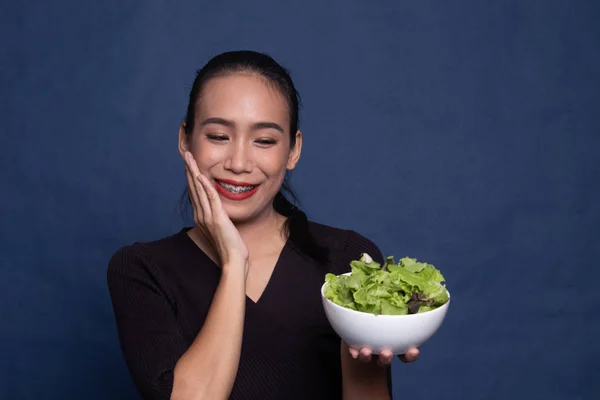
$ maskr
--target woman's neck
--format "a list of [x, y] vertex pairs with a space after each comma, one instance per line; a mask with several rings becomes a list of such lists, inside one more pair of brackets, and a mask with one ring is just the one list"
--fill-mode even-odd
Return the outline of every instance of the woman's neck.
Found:
[[287, 218], [278, 213], [272, 208], [261, 217], [242, 223], [236, 223], [235, 225], [248, 248], [252, 258], [252, 254], [274, 251], [279, 251], [282, 244], [288, 239], [283, 234], [283, 227]]

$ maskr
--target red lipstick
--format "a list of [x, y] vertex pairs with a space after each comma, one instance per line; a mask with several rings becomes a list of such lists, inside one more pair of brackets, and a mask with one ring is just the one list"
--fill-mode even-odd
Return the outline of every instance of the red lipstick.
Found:
[[[247, 183], [234, 181], [230, 180], [220, 179], [219, 180], [215, 179], [215, 186], [218, 193], [222, 196], [230, 200], [239, 201], [247, 199], [254, 195], [257, 191], [260, 185], [252, 185]], [[229, 191], [219, 184], [219, 182], [237, 186], [253, 186], [255, 187], [251, 190], [239, 193], [233, 193]]]

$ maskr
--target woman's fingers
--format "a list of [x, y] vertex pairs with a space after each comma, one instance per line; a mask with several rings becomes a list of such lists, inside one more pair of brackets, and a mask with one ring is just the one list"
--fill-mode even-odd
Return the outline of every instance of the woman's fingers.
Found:
[[194, 220], [198, 225], [203, 221], [204, 217], [202, 208], [199, 201], [198, 196], [196, 184], [194, 179], [186, 162], [185, 169], [186, 177], [188, 185], [188, 191], [191, 199], [194, 215]]
[[208, 178], [201, 173], [198, 174], [198, 180], [202, 186], [207, 198], [210, 205], [213, 216], [217, 214], [218, 212], [222, 210], [222, 205], [220, 197], [216, 189]]
[[214, 200], [209, 200], [209, 196], [206, 191], [202, 179], [207, 180], [200, 172], [196, 176], [196, 185], [198, 189], [198, 194], [199, 198], [204, 214], [204, 223], [210, 222], [209, 223], [213, 221], [214, 210], [213, 206]]
[[[363, 348], [359, 350], [353, 347], [349, 347], [349, 351], [352, 357], [366, 363], [373, 361], [373, 354], [371, 350], [367, 348]], [[378, 354], [377, 358], [377, 362], [379, 366], [386, 367], [391, 365], [394, 355], [389, 349], [384, 349]], [[414, 354], [409, 352], [411, 358]]]
[[417, 360], [420, 352], [417, 348], [411, 348], [404, 354], [399, 356], [399, 357], [401, 361], [406, 363], [413, 362]]
[[372, 351], [366, 348], [362, 348], [359, 353], [359, 359], [364, 362], [370, 362], [372, 358]]
[[210, 180], [200, 172], [194, 160], [192, 155], [188, 152], [186, 156], [193, 172], [197, 182], [196, 186], [200, 186], [198, 191], [201, 204], [205, 208], [204, 198], [206, 198], [211, 217], [215, 217], [217, 215], [221, 215], [222, 207], [221, 199], [216, 189]]
[[372, 358], [372, 352], [370, 349], [366, 348], [361, 348], [360, 350], [352, 347], [349, 347], [349, 351], [351, 355], [354, 359], [357, 359], [364, 362], [370, 362]]
[[212, 211], [210, 203], [205, 189], [200, 178], [201, 174], [195, 161], [190, 153], [186, 151], [185, 156], [186, 162], [190, 171], [191, 175], [194, 179], [193, 180], [194, 186], [198, 201], [202, 210], [202, 217], [204, 223], [212, 220]]
[[391, 364], [393, 357], [393, 353], [389, 350], [383, 350], [379, 353], [378, 362], [381, 366], [387, 366]]

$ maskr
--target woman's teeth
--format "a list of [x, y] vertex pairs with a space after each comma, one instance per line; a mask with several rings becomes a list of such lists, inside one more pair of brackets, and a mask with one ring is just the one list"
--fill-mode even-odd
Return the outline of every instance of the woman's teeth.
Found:
[[219, 181], [217, 181], [218, 184], [225, 189], [230, 192], [236, 194], [244, 193], [250, 191], [256, 187], [254, 186], [238, 186], [226, 183]]

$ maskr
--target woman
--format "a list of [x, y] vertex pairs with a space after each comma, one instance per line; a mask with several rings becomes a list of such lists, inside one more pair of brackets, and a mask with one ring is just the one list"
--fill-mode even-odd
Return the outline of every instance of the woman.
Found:
[[[119, 250], [109, 262], [108, 279], [121, 345], [127, 365], [139, 390], [145, 399], [367, 399], [390, 398], [389, 375], [390, 351], [373, 358], [367, 349], [349, 349], [332, 330], [324, 314], [318, 292], [327, 272], [341, 273], [349, 271], [349, 262], [365, 252], [382, 262], [381, 252], [370, 240], [352, 231], [333, 228], [312, 222], [283, 196], [282, 190], [291, 193], [285, 179], [287, 172], [294, 169], [300, 157], [303, 137], [298, 128], [298, 95], [288, 72], [267, 55], [246, 51], [224, 53], [214, 58], [198, 73], [191, 91], [186, 118], [179, 129], [179, 150], [185, 164], [189, 195], [194, 211], [195, 226], [154, 242], [132, 244]], [[402, 360], [415, 360], [419, 350], [413, 348]]]

